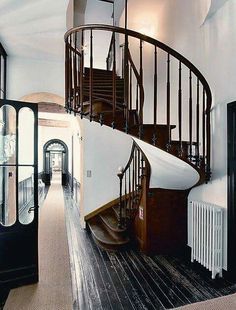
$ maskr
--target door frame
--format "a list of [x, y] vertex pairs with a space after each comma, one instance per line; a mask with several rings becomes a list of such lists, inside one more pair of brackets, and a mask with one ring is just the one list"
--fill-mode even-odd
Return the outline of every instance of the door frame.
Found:
[[[64, 147], [65, 153], [65, 162], [63, 162], [63, 155], [62, 157], [62, 185], [67, 185], [68, 181], [68, 158], [69, 154], [67, 145], [66, 144], [66, 143], [59, 139], [51, 139], [44, 144], [43, 149], [43, 178], [46, 185], [50, 185], [51, 176], [50, 174], [50, 178], [46, 177], [46, 172], [45, 174], [46, 168], [46, 153], [48, 152], [47, 149], [51, 144], [56, 143], [60, 144]], [[51, 162], [50, 155], [50, 151], [49, 154], [49, 162]], [[63, 171], [63, 165], [65, 165], [65, 171]], [[63, 154], [63, 152], [61, 153]]]

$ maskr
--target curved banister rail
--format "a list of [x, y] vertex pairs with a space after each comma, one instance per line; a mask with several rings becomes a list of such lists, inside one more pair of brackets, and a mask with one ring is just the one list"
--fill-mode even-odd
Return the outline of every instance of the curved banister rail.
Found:
[[140, 203], [143, 196], [147, 194], [149, 186], [151, 171], [151, 167], [149, 162], [146, 156], [142, 150], [134, 140], [133, 142], [130, 157], [125, 167], [126, 168], [119, 168], [118, 175], [120, 183], [119, 209], [119, 219], [118, 223], [120, 228], [128, 227], [133, 221], [137, 214]]
[[188, 67], [192, 69], [191, 70], [195, 75], [199, 77], [199, 79], [205, 87], [207, 92], [209, 92], [210, 100], [209, 99], [210, 106], [207, 108], [209, 109], [211, 108], [211, 104], [212, 98], [210, 88], [206, 80], [202, 74], [189, 60], [179, 53], [170, 47], [163, 43], [151, 37], [147, 36], [135, 31], [119, 27], [107, 25], [99, 24], [86, 24], [88, 25], [84, 25], [73, 28], [67, 31], [64, 37], [66, 43], [68, 38], [71, 34], [72, 34], [80, 31], [89, 29], [90, 30], [99, 30], [110, 31], [124, 34], [133, 37], [137, 38], [141, 40], [149, 43], [153, 45], [155, 45], [168, 53], [178, 59], [184, 64]]
[[[66, 50], [66, 108], [76, 113], [80, 113], [81, 117], [88, 114], [91, 121], [99, 119], [101, 124], [105, 123], [101, 112], [98, 116], [93, 103], [102, 98], [94, 83], [94, 60], [95, 56], [94, 37], [99, 31], [110, 32], [113, 36], [107, 47], [113, 60], [109, 59], [111, 71], [106, 71], [112, 73], [112, 91], [103, 99], [112, 104], [112, 118], [110, 126], [130, 133], [171, 153], [190, 163], [205, 172], [205, 180], [210, 179], [210, 112], [212, 100], [211, 90], [204, 76], [188, 59], [167, 45], [155, 39], [132, 30], [108, 25], [96, 24], [88, 24], [71, 29], [65, 34]], [[153, 69], [149, 73], [153, 78], [153, 102], [146, 102], [150, 96], [150, 86], [145, 79], [145, 49], [144, 42], [154, 47]], [[116, 40], [121, 40], [122, 37], [124, 41], [124, 58], [122, 62], [123, 83], [123, 99], [119, 87], [122, 80], [117, 78], [117, 73], [121, 68], [117, 66], [117, 61], [120, 56], [120, 52], [117, 47]], [[84, 52], [85, 33], [89, 35], [86, 37], [89, 77], [85, 77]], [[137, 55], [139, 51], [139, 60], [133, 61], [130, 50], [135, 39], [138, 44]], [[117, 121], [120, 109], [124, 110], [124, 127], [119, 127]], [[168, 134], [164, 143], [162, 138], [159, 125], [166, 126]], [[152, 141], [147, 141], [147, 129], [147, 125], [153, 125]], [[150, 123], [150, 107], [153, 103], [153, 122]], [[134, 125], [131, 120], [134, 112], [136, 113], [138, 120]], [[164, 124], [158, 124], [159, 119], [165, 119]], [[104, 67], [107, 68], [107, 57], [104, 61]], [[163, 63], [166, 64], [166, 72], [163, 71]], [[159, 69], [162, 65], [161, 78], [161, 83]], [[139, 126], [138, 133], [133, 129]], [[136, 84], [132, 83], [135, 76]], [[85, 107], [89, 104], [89, 110]], [[163, 89], [166, 83], [166, 90]], [[167, 81], [163, 83], [165, 77]], [[148, 118], [146, 109], [149, 113]]]

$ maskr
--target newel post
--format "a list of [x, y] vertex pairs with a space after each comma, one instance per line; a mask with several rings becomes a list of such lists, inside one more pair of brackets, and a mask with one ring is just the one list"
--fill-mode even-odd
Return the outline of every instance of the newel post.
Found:
[[119, 198], [119, 210], [118, 227], [121, 228], [122, 228], [123, 224], [122, 213], [122, 206], [123, 208], [122, 201], [122, 182], [124, 174], [123, 173], [124, 169], [123, 167], [119, 167], [118, 170], [117, 175], [119, 178], [120, 187]]

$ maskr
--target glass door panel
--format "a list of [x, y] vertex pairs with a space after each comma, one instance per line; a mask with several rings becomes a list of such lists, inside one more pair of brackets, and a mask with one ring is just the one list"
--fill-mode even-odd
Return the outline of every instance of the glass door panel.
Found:
[[34, 218], [34, 172], [33, 167], [19, 167], [18, 189], [18, 202], [19, 206], [18, 210], [19, 214], [19, 219], [20, 223], [24, 224], [28, 224], [32, 222]]
[[0, 189], [1, 187], [0, 196], [0, 223], [4, 226], [9, 226], [13, 225], [16, 221], [16, 167], [12, 166], [1, 166], [0, 169]]
[[28, 108], [22, 108], [19, 112], [19, 163], [20, 165], [25, 164], [31, 164], [32, 166], [34, 159], [34, 115], [32, 110]]
[[7, 105], [5, 105], [0, 108], [0, 164], [15, 164], [16, 162], [16, 111], [14, 107]]

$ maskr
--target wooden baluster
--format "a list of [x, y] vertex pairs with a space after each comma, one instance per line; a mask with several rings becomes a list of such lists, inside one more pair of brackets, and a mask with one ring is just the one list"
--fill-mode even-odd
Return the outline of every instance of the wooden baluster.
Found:
[[71, 34], [69, 37], [69, 47], [70, 45], [69, 52], [69, 107], [70, 107], [69, 109], [71, 113], [72, 107], [72, 64], [71, 49]]
[[89, 93], [90, 97], [90, 121], [92, 121], [93, 117], [93, 33], [91, 28], [90, 37], [90, 95]]
[[157, 46], [155, 46], [154, 57], [154, 131], [152, 141], [154, 146], [155, 144], [156, 146], [157, 134]]
[[[68, 112], [69, 106], [69, 75], [69, 53], [68, 42], [68, 38], [65, 43], [65, 98], [66, 108]], [[1, 67], [1, 63], [0, 61], [0, 65]], [[1, 77], [1, 73], [0, 75]]]
[[76, 33], [77, 39], [76, 45], [77, 55], [77, 62], [76, 60], [77, 66], [77, 112], [76, 110], [77, 114], [80, 110], [80, 93], [81, 95], [80, 90], [80, 72], [81, 58], [81, 54], [79, 54], [79, 50], [78, 45], [79, 45], [78, 38], [78, 33]]
[[140, 151], [138, 148], [138, 185], [140, 185]]
[[123, 224], [122, 217], [122, 198], [123, 178], [124, 175], [123, 172], [119, 171], [117, 175], [119, 178], [119, 183], [120, 187], [119, 194], [119, 210], [118, 225], [119, 228], [122, 228]]
[[144, 159], [142, 154], [141, 159], [141, 175], [143, 178], [144, 172]]
[[[143, 42], [144, 41], [140, 40], [140, 71], [139, 69], [140, 75], [140, 80], [141, 84], [139, 88], [139, 97], [141, 101], [142, 96], [141, 93], [141, 89], [143, 86]], [[139, 137], [142, 138], [143, 134], [143, 107], [141, 102], [140, 101], [139, 111], [139, 122], [140, 120], [139, 129]]]
[[[0, 99], [2, 99], [2, 91], [4, 88], [2, 84], [3, 84], [2, 81], [2, 75], [5, 73], [2, 73], [2, 60], [4, 63], [4, 59], [2, 55], [0, 55]], [[66, 61], [66, 57], [65, 58], [65, 87], [66, 85], [66, 80], [67, 82], [66, 76], [66, 72], [67, 66]], [[66, 56], [67, 47], [67, 40], [65, 43], [65, 54]], [[67, 98], [66, 93], [66, 88], [65, 91], [65, 98]], [[67, 105], [67, 102], [66, 103]]]
[[135, 148], [135, 210], [137, 207], [137, 202], [138, 186], [138, 176], [137, 161], [137, 148]]
[[81, 119], [83, 116], [84, 111], [84, 107], [83, 90], [83, 79], [84, 63], [84, 32], [82, 29], [81, 36], [81, 53], [80, 70], [80, 103]]
[[132, 198], [131, 213], [131, 217], [132, 215], [134, 206], [135, 192], [135, 163], [134, 158], [134, 154], [133, 152], [133, 157], [132, 164], [133, 168], [132, 175]]
[[121, 47], [122, 51], [121, 50], [122, 58], [122, 62], [121, 67], [122, 65], [122, 77], [124, 80], [124, 69], [125, 65], [124, 60], [125, 55], [124, 54], [124, 43]]
[[129, 196], [128, 200], [129, 198], [129, 205], [128, 203], [129, 207], [128, 205], [129, 211], [128, 212], [128, 216], [130, 216], [131, 204], [131, 175], [130, 168], [131, 170], [130, 165], [128, 170], [129, 180], [129, 184], [128, 185], [129, 189], [128, 190]]
[[71, 96], [70, 91], [71, 87], [70, 85], [71, 75], [71, 71], [70, 66], [71, 68], [70, 61], [70, 35], [68, 38], [68, 107], [70, 112], [71, 106]]
[[137, 82], [136, 89], [136, 113], [138, 113], [139, 109], [139, 87]]
[[206, 129], [205, 112], [205, 90], [203, 87], [203, 100], [202, 117], [202, 141], [203, 139], [202, 143], [203, 147], [202, 146], [203, 164], [205, 168], [205, 161], [206, 149], [205, 145], [206, 147]]
[[189, 156], [190, 162], [192, 159], [192, 137], [193, 133], [192, 126], [193, 108], [192, 103], [193, 105], [192, 94], [192, 73], [190, 69], [189, 74], [189, 144]]
[[127, 198], [127, 174], [125, 171], [125, 176], [124, 180], [125, 184], [124, 187], [125, 185], [125, 191], [124, 195], [125, 194], [124, 202], [123, 206], [124, 205], [123, 211], [123, 215], [124, 221], [123, 219], [123, 224], [126, 225], [127, 209], [127, 203], [128, 205]]
[[199, 79], [197, 79], [197, 96], [196, 113], [196, 143], [197, 141], [196, 150], [196, 163], [198, 166], [199, 162], [199, 147], [200, 140], [199, 138], [200, 128], [199, 124], [200, 126], [199, 119], [200, 121], [200, 116], [199, 112], [200, 114], [199, 103], [200, 98], [199, 89]]
[[113, 45], [113, 71], [112, 75], [113, 87], [113, 117], [112, 128], [115, 128], [115, 124], [116, 108], [116, 45], [115, 32], [113, 32], [113, 39], [112, 37]]
[[73, 74], [74, 86], [73, 90], [74, 90], [73, 94], [74, 100], [74, 104], [73, 109], [75, 113], [77, 109], [77, 93], [78, 89], [77, 84], [77, 61], [76, 56], [77, 58], [76, 51], [76, 33], [74, 33], [74, 47], [75, 49], [73, 53]]
[[133, 101], [132, 96], [132, 67], [130, 66], [129, 81], [129, 109], [132, 110], [132, 99]]
[[129, 97], [129, 74], [128, 55], [128, 36], [129, 35], [125, 34], [125, 38], [124, 53], [124, 95], [125, 113], [125, 130], [127, 134], [129, 130], [129, 106], [128, 108], [129, 101], [128, 103]]
[[171, 136], [170, 119], [170, 93], [171, 89], [170, 80], [170, 55], [168, 52], [167, 59], [167, 120], [168, 136], [167, 151], [169, 151], [171, 146]]
[[135, 150], [135, 190], [137, 194], [138, 177], [138, 173], [137, 164], [137, 153], [138, 151], [136, 147]]
[[179, 133], [179, 156], [181, 157], [183, 153], [182, 144], [182, 64], [183, 63], [179, 62], [179, 81], [178, 98], [178, 115]]
[[211, 145], [211, 129], [210, 118], [210, 114], [211, 98], [207, 95], [206, 101], [207, 99], [206, 116], [206, 131], [207, 129], [206, 138], [206, 148], [207, 146], [206, 153], [206, 179], [207, 181], [210, 180], [211, 174], [211, 169], [210, 165], [211, 157], [210, 159]]
[[136, 149], [135, 147], [133, 156], [134, 166], [134, 195], [135, 197], [136, 185]]

